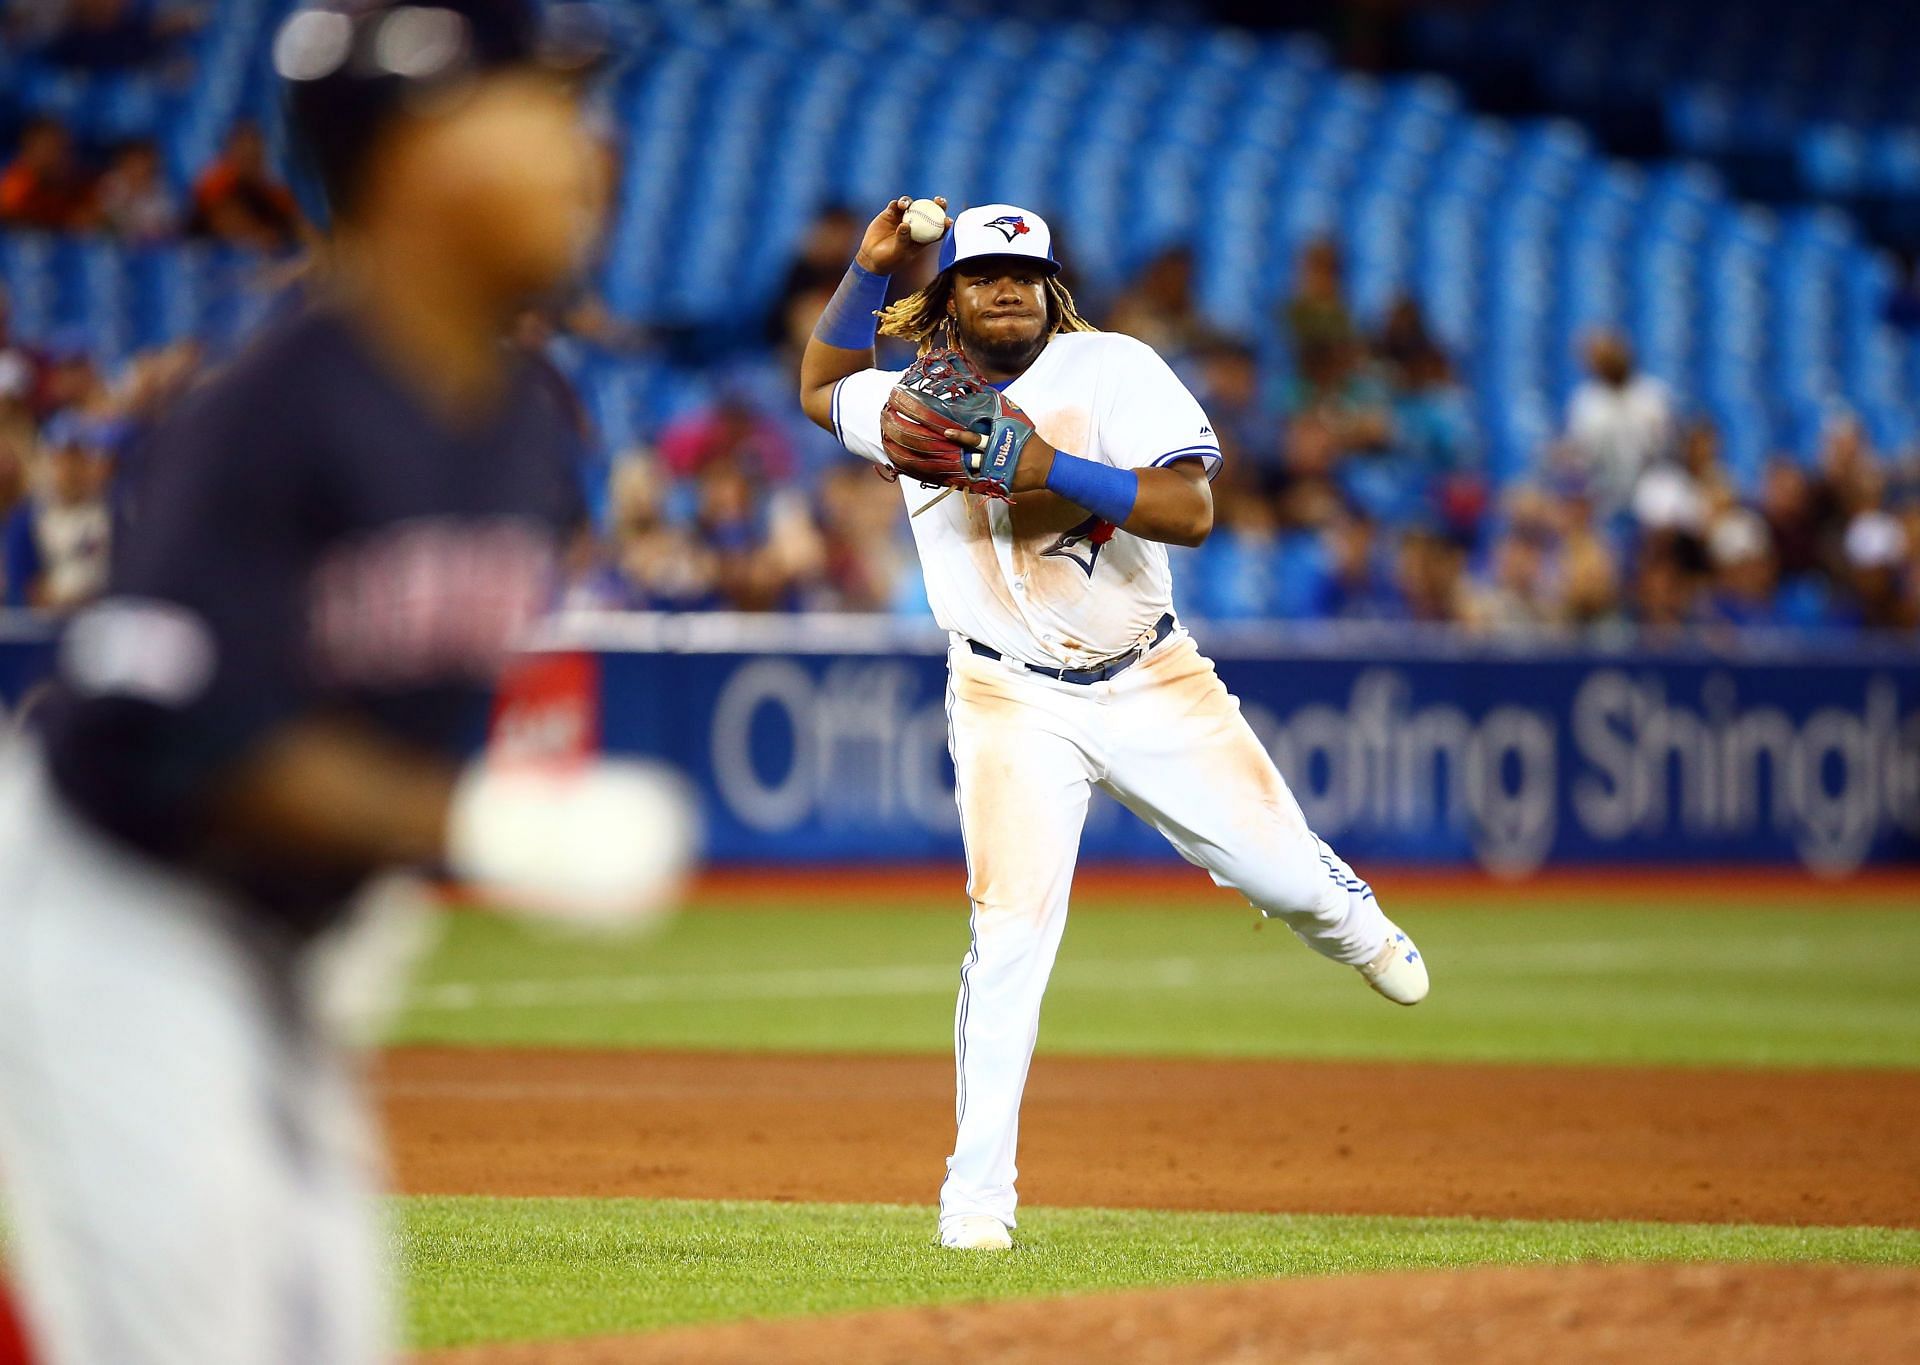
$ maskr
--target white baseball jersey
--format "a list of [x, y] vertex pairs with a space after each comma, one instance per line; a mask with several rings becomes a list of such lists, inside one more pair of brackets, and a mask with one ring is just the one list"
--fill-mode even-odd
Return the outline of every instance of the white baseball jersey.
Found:
[[[949, 741], [967, 860], [970, 931], [955, 1014], [956, 1136], [940, 1198], [943, 1242], [969, 1246], [967, 1224], [989, 1219], [1015, 1226], [1018, 1118], [1047, 981], [1061, 941], [1084, 821], [1094, 789], [1104, 790], [1163, 833], [1180, 853], [1334, 961], [1361, 967], [1400, 940], [1366, 882], [1313, 834], [1274, 763], [1209, 662], [1185, 631], [1174, 631], [1109, 680], [1049, 678], [1022, 666], [1087, 668], [1139, 646], [1173, 604], [1166, 546], [1121, 532], [1052, 493], [1022, 494], [1015, 504], [957, 493], [927, 507], [937, 493], [903, 480], [912, 523], [933, 613], [955, 637], [949, 652]], [[1218, 441], [1197, 401], [1151, 348], [1122, 334], [1069, 333], [1054, 336], [1031, 367], [1003, 388], [1055, 448], [1117, 468], [1138, 469], [1197, 457], [1212, 476], [1221, 462]], [[840, 381], [831, 403], [835, 435], [856, 454], [881, 464], [880, 415], [900, 372], [867, 370]], [[1003, 657], [985, 658], [958, 637], [988, 645]]]
[[[1045, 667], [1088, 667], [1125, 652], [1141, 641], [1173, 606], [1166, 546], [1119, 531], [1051, 493], [1022, 494], [1016, 507], [990, 498], [955, 493], [911, 519], [932, 611], [943, 628], [990, 646], [1007, 657]], [[1191, 458], [1202, 459], [1211, 478], [1221, 460], [1219, 442], [1198, 401], [1150, 346], [1120, 333], [1057, 333], [1029, 368], [1002, 389], [1032, 420], [1040, 436], [1057, 449], [1122, 469], [1139, 469]], [[877, 464], [886, 463], [880, 440], [881, 410], [902, 372], [870, 369], [848, 377], [836, 385], [831, 406], [835, 433], [848, 449]], [[911, 480], [901, 480], [907, 506], [916, 512], [937, 495]]]

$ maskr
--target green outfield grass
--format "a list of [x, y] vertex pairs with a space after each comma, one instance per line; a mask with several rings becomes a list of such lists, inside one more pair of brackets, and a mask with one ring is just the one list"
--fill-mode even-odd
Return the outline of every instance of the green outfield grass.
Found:
[[412, 1338], [422, 1346], [622, 1333], [686, 1323], [1281, 1275], [1585, 1261], [1819, 1261], [1920, 1266], [1920, 1232], [1873, 1228], [1800, 1228], [1038, 1209], [1024, 1212], [1013, 1255], [945, 1253], [934, 1245], [931, 1210], [890, 1206], [658, 1201], [410, 1198], [398, 1201]]
[[[1602, 895], [1557, 897], [1530, 908], [1475, 909], [1463, 894], [1397, 897], [1393, 910], [1416, 936], [1433, 967], [1434, 996], [1415, 1011], [1387, 1008], [1347, 971], [1314, 956], [1277, 925], [1263, 925], [1202, 886], [1188, 905], [1165, 895], [1130, 900], [1109, 896], [1074, 913], [1047, 1001], [1042, 1046], [1053, 1052], [1149, 1055], [1342, 1057], [1567, 1062], [1893, 1066], [1920, 1065], [1920, 915], [1886, 913], [1906, 898], [1890, 890], [1881, 904], [1854, 893], [1841, 905], [1742, 909], [1738, 895], [1697, 892], [1626, 908]], [[637, 942], [557, 937], [484, 914], [451, 916], [445, 941], [424, 967], [392, 1036], [403, 1042], [934, 1052], [950, 1047], [952, 1001], [968, 931], [953, 896], [904, 897], [895, 909], [846, 909], [746, 897], [689, 912], [657, 936]]]

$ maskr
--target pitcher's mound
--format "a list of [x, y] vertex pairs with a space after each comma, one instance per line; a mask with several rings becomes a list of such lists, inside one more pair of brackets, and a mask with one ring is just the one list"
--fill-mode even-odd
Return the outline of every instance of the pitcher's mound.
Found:
[[944, 1361], [1039, 1365], [1084, 1361], [1107, 1365], [1248, 1365], [1263, 1361], [1297, 1365], [1536, 1365], [1542, 1361], [1643, 1365], [1670, 1361], [1807, 1362], [1885, 1365], [1920, 1360], [1920, 1271], [1832, 1267], [1629, 1265], [1490, 1269], [1262, 1281], [691, 1328], [629, 1338], [469, 1349], [427, 1356], [432, 1365], [721, 1365], [827, 1361], [842, 1365], [921, 1365]]

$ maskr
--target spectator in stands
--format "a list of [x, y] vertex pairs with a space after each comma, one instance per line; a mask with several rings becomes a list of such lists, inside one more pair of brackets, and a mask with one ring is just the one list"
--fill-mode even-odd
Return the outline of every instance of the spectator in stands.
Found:
[[732, 465], [757, 484], [789, 481], [796, 468], [793, 447], [778, 422], [764, 414], [741, 387], [725, 386], [712, 404], [672, 423], [660, 434], [660, 456], [668, 472], [677, 478], [693, 478], [717, 463]]
[[1695, 563], [1682, 542], [1668, 537], [1655, 537], [1643, 542], [1637, 561], [1631, 601], [1631, 615], [1644, 634], [1656, 641], [1684, 632], [1699, 620], [1699, 581]]
[[1148, 343], [1165, 358], [1175, 363], [1199, 350], [1211, 335], [1199, 315], [1193, 293], [1193, 262], [1191, 250], [1181, 245], [1163, 250], [1150, 259], [1129, 287], [1123, 290], [1111, 310], [1107, 323], [1108, 330], [1125, 333]]
[[1295, 407], [1314, 410], [1331, 424], [1342, 455], [1384, 451], [1390, 447], [1395, 433], [1388, 389], [1366, 363], [1367, 353], [1354, 341], [1312, 350], [1298, 365], [1293, 397]]
[[827, 609], [850, 611], [900, 611], [907, 598], [902, 586], [919, 581], [914, 550], [905, 530], [897, 488], [874, 476], [862, 461], [843, 461], [822, 475], [818, 501], [823, 556], [822, 581], [810, 604]]
[[31, 405], [36, 420], [43, 422], [62, 411], [89, 411], [98, 409], [107, 399], [106, 386], [92, 355], [87, 336], [77, 329], [69, 328], [56, 333], [44, 348]]
[[[0, 527], [5, 526], [13, 510], [26, 495], [27, 475], [26, 441], [9, 432], [0, 431]], [[0, 564], [0, 601], [5, 601], [4, 564]]]
[[0, 225], [48, 231], [78, 230], [93, 226], [98, 218], [91, 180], [75, 155], [71, 136], [61, 123], [46, 116], [29, 120], [21, 133], [17, 155], [0, 176]]
[[1671, 453], [1675, 423], [1672, 399], [1665, 385], [1652, 376], [1637, 372], [1631, 347], [1620, 333], [1603, 329], [1589, 340], [1586, 357], [1590, 377], [1578, 386], [1569, 404], [1565, 448], [1577, 471], [1587, 479], [1601, 515], [1608, 515], [1628, 503], [1643, 473]]
[[1355, 509], [1349, 509], [1330, 523], [1322, 536], [1327, 570], [1317, 614], [1344, 620], [1393, 620], [1405, 616], [1405, 609], [1375, 521]]
[[1417, 523], [1409, 527], [1402, 538], [1396, 560], [1396, 584], [1407, 619], [1425, 623], [1453, 623], [1462, 620], [1468, 608], [1470, 594], [1465, 571], [1465, 553], [1459, 542], [1427, 524]]
[[1719, 431], [1711, 421], [1701, 418], [1688, 423], [1682, 432], [1678, 443], [1676, 468], [1709, 523], [1737, 504], [1738, 496], [1726, 471], [1722, 457]]
[[1778, 593], [1778, 578], [1771, 535], [1766, 522], [1755, 511], [1737, 507], [1722, 512], [1711, 524], [1707, 540], [1711, 577], [1702, 612], [1709, 622], [1733, 626], [1776, 626], [1782, 623]]
[[1200, 351], [1198, 396], [1218, 438], [1226, 461], [1256, 474], [1262, 483], [1272, 482], [1281, 460], [1279, 416], [1264, 401], [1260, 371], [1255, 350], [1244, 342], [1217, 338]]
[[1472, 593], [1465, 617], [1476, 629], [1493, 633], [1513, 633], [1534, 630], [1559, 622], [1563, 612], [1549, 573], [1553, 543], [1547, 527], [1530, 519], [1514, 520], [1499, 534], [1492, 548], [1485, 581]]
[[110, 521], [105, 494], [109, 465], [94, 431], [78, 418], [64, 415], [48, 425], [39, 459], [40, 468], [32, 492], [11, 511], [0, 537], [8, 604], [65, 614], [97, 596], [106, 583]]
[[1484, 511], [1487, 492], [1468, 395], [1455, 379], [1450, 359], [1428, 330], [1418, 302], [1403, 294], [1393, 305], [1375, 345], [1379, 373], [1389, 387], [1391, 442], [1400, 459], [1395, 462], [1397, 476], [1442, 519], [1450, 534], [1472, 536]]
[[39, 389], [42, 358], [36, 351], [17, 341], [12, 335], [10, 298], [4, 286], [0, 284], [0, 439], [10, 435], [30, 436], [34, 425], [34, 402]]
[[755, 496], [760, 485], [736, 459], [716, 459], [702, 467], [695, 483], [698, 505], [695, 528], [700, 539], [715, 558], [717, 588], [729, 608], [750, 611], [791, 610], [799, 606], [801, 592], [816, 583], [824, 569], [825, 549], [801, 498], [790, 491], [780, 491], [763, 501]]
[[24, 588], [16, 594], [9, 577], [11, 555], [7, 551], [16, 511], [24, 502], [28, 482], [27, 438], [0, 427], [0, 608], [25, 603]]
[[1296, 413], [1285, 427], [1282, 467], [1272, 489], [1284, 527], [1317, 530], [1329, 525], [1341, 508], [1341, 495], [1333, 477], [1343, 453], [1333, 424], [1320, 412], [1309, 410]]
[[1664, 463], [1646, 471], [1633, 491], [1632, 512], [1640, 533], [1651, 536], [1674, 535], [1697, 537], [1703, 534], [1711, 518], [1711, 509], [1697, 484], [1678, 466]]
[[1843, 539], [1846, 595], [1845, 622], [1874, 630], [1910, 631], [1920, 626], [1920, 596], [1916, 596], [1912, 551], [1903, 522], [1883, 510], [1865, 510], [1852, 517]]
[[124, 144], [98, 182], [97, 200], [102, 226], [121, 240], [138, 246], [170, 239], [180, 232], [182, 220], [179, 204], [163, 176], [158, 148], [152, 140], [141, 138]]
[[1810, 480], [1804, 468], [1788, 456], [1774, 456], [1768, 461], [1763, 474], [1758, 509], [1767, 524], [1771, 539], [1773, 556], [1780, 575], [1787, 580], [1815, 572], [1820, 566], [1819, 538]]
[[265, 140], [257, 124], [244, 120], [236, 124], [220, 157], [207, 168], [195, 185], [192, 231], [229, 244], [266, 252], [291, 250], [308, 232], [291, 190], [273, 176], [268, 165]]
[[1909, 577], [1913, 580], [1912, 587], [1916, 594], [1920, 594], [1920, 489], [1909, 493], [1893, 507], [1892, 513], [1901, 525], [1906, 545], [1909, 549]]
[[1358, 336], [1345, 302], [1342, 261], [1337, 244], [1330, 238], [1318, 238], [1305, 245], [1298, 260], [1295, 288], [1284, 310], [1284, 320], [1291, 340], [1296, 364], [1304, 368], [1316, 353], [1345, 350]]
[[612, 563], [595, 567], [587, 581], [576, 580], [575, 604], [646, 610], [709, 610], [723, 605], [717, 587], [717, 557], [684, 526], [675, 524], [666, 515], [667, 481], [655, 458], [643, 452], [631, 452], [615, 463], [610, 494]]
[[1196, 615], [1212, 620], [1244, 620], [1296, 614], [1283, 608], [1283, 594], [1289, 585], [1282, 576], [1280, 528], [1272, 500], [1260, 488], [1250, 472], [1227, 464], [1214, 484], [1215, 520], [1213, 532], [1174, 576]]
[[1621, 621], [1620, 578], [1616, 557], [1607, 542], [1588, 524], [1561, 542], [1556, 620], [1575, 629], [1591, 631], [1614, 625]]
[[1415, 298], [1403, 293], [1394, 299], [1374, 343], [1375, 354], [1388, 371], [1390, 380], [1396, 387], [1411, 387], [1415, 384], [1414, 371], [1432, 356], [1444, 353], [1429, 331], [1423, 312]]
[[1886, 489], [1886, 473], [1870, 448], [1863, 424], [1851, 413], [1840, 413], [1831, 418], [1822, 429], [1818, 466], [1809, 494], [1816, 546], [1823, 566], [1833, 576], [1842, 577], [1846, 574], [1846, 557], [1842, 541], [1855, 517], [1881, 507]]
[[200, 17], [177, 6], [158, 7], [150, 0], [65, 0], [63, 16], [42, 51], [48, 60], [64, 65], [94, 69], [108, 69], [143, 65], [162, 57], [175, 40], [199, 26]]

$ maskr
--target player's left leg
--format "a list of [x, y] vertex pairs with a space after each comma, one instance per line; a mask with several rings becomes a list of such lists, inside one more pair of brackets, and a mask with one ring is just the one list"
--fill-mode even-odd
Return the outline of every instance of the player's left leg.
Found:
[[1171, 641], [1109, 684], [1107, 751], [1111, 760], [1106, 786], [1121, 801], [1162, 832], [1184, 857], [1207, 870], [1217, 884], [1237, 889], [1266, 916], [1284, 922], [1317, 953], [1358, 968], [1376, 990], [1399, 1003], [1413, 1004], [1426, 993], [1426, 968], [1413, 944], [1381, 910], [1369, 885], [1310, 830], [1295, 798], [1213, 667], [1188, 637]]

